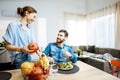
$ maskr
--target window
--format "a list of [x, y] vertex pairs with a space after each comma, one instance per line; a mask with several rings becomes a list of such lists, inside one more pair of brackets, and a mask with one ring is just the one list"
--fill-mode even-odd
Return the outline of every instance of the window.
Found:
[[89, 27], [88, 32], [88, 37], [89, 37], [87, 42], [89, 43], [87, 44], [95, 44], [97, 46], [101, 47], [105, 47], [114, 48], [115, 40], [114, 41], [115, 37], [115, 36], [114, 32], [115, 34], [114, 30], [115, 32], [114, 14], [110, 14], [108, 15], [96, 18], [90, 20], [90, 27], [88, 26]]
[[69, 20], [68, 22], [69, 26], [68, 24], [69, 28], [68, 26], [69, 38], [68, 37], [69, 40], [68, 41], [70, 45], [77, 45], [75, 46], [79, 45], [83, 45], [87, 44], [86, 41], [86, 34], [87, 36], [86, 32], [87, 28], [86, 30], [86, 25], [85, 21], [81, 21]]
[[69, 33], [68, 42], [69, 45], [79, 46], [80, 45], [94, 45], [98, 47], [103, 47], [114, 48], [115, 46], [115, 16], [112, 12], [111, 14], [107, 14], [102, 16], [100, 16], [89, 18], [84, 17], [86, 16], [74, 15], [68, 15], [70, 14], [65, 15], [66, 25]]
[[71, 14], [66, 14], [65, 18], [66, 16], [66, 25], [69, 33], [68, 42], [69, 45], [74, 45], [75, 46], [82, 45], [86, 45], [87, 43], [87, 33], [86, 20], [84, 15], [82, 16], [83, 15]]

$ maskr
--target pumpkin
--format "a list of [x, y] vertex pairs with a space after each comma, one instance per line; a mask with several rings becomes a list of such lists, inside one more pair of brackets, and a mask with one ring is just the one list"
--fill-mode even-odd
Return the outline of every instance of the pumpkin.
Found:
[[25, 62], [21, 64], [21, 71], [25, 76], [26, 74], [26, 76], [30, 74], [34, 67], [34, 63], [29, 62]]

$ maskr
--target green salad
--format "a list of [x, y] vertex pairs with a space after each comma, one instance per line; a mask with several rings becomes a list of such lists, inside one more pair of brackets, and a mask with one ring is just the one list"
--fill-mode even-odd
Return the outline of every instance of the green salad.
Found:
[[73, 68], [72, 62], [64, 62], [60, 64], [58, 64], [59, 68], [59, 69], [64, 70], [69, 70]]

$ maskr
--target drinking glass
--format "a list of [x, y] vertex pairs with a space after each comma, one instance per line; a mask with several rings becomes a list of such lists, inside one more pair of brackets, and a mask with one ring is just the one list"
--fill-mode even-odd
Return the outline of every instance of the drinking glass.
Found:
[[58, 72], [58, 68], [57, 64], [53, 63], [52, 65], [51, 63], [51, 70], [53, 75], [54, 75]]

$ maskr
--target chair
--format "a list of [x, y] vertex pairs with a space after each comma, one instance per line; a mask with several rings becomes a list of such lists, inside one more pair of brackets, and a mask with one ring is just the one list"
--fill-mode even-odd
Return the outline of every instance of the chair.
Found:
[[120, 70], [120, 61], [118, 60], [111, 60], [111, 63], [110, 61], [112, 68], [112, 75], [114, 75], [114, 66], [116, 66], [118, 70], [117, 74], [117, 78]]

